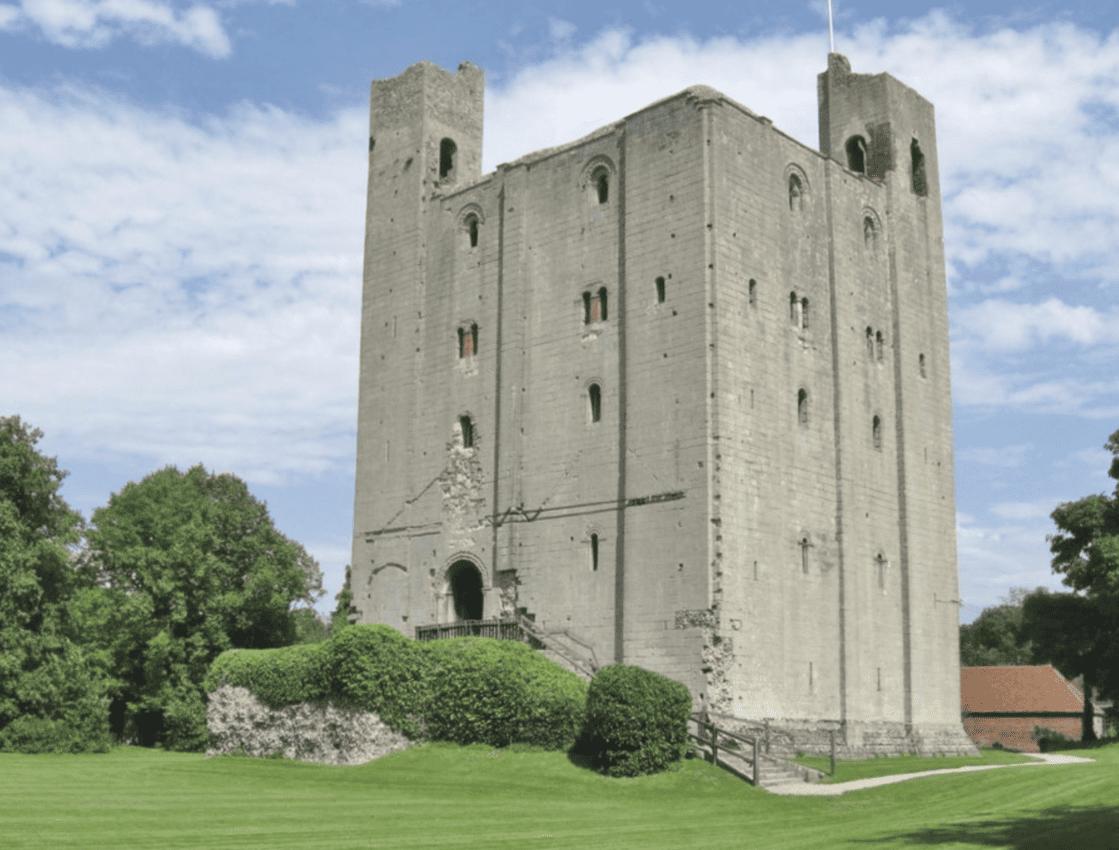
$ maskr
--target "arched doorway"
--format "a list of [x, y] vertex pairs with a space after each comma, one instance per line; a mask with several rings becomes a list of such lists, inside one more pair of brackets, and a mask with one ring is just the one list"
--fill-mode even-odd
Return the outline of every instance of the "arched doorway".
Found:
[[482, 577], [477, 567], [469, 560], [460, 560], [450, 566], [447, 575], [453, 602], [455, 620], [481, 620], [483, 615], [483, 588]]

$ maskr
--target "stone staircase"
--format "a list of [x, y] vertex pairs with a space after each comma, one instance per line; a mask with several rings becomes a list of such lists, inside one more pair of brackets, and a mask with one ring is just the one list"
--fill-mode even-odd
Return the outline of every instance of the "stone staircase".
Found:
[[[759, 746], [757, 778], [757, 785], [768, 790], [774, 790], [788, 785], [819, 782], [824, 776], [823, 772], [776, 757], [764, 754]], [[715, 763], [747, 782], [754, 783], [753, 744], [738, 740], [724, 730], [718, 729], [716, 735], [719, 740]], [[700, 735], [691, 737], [705, 749], [704, 757], [710, 761], [710, 726], [700, 725]], [[695, 721], [700, 717], [694, 714], [691, 719]]]
[[564, 630], [548, 630], [535, 623], [535, 616], [519, 608], [517, 615], [519, 624], [529, 638], [532, 646], [550, 659], [589, 682], [599, 667], [592, 648]]

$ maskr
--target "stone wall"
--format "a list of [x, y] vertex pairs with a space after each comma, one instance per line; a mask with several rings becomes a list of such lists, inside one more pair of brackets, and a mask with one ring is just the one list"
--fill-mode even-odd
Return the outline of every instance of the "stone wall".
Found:
[[246, 688], [225, 685], [210, 694], [207, 712], [207, 726], [214, 740], [205, 756], [230, 755], [240, 750], [247, 756], [266, 757], [280, 751], [285, 758], [332, 765], [358, 765], [412, 746], [411, 741], [388, 727], [373, 713], [335, 708], [332, 704], [320, 707], [304, 703], [273, 711], [263, 704]]

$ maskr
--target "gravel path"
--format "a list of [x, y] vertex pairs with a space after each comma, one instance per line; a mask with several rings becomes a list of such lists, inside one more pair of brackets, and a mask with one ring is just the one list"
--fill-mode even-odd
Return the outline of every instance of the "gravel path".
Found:
[[970, 766], [952, 769], [942, 769], [913, 773], [884, 776], [828, 785], [796, 782], [772, 786], [768, 789], [771, 793], [783, 795], [808, 795], [819, 796], [840, 795], [849, 791], [865, 789], [905, 781], [919, 777], [1017, 767], [1037, 767], [1051, 764], [1094, 763], [1094, 759], [1067, 755], [1022, 753], [1039, 761], [1008, 765]]

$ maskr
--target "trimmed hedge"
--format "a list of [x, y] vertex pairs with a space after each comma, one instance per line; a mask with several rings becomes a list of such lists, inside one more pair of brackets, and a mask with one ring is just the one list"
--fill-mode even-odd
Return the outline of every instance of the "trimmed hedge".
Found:
[[426, 684], [429, 662], [420, 645], [386, 625], [352, 625], [327, 641], [325, 659], [330, 681], [330, 692], [343, 698], [341, 707], [354, 707], [374, 713], [391, 728], [413, 740], [425, 738], [426, 704]]
[[210, 693], [223, 685], [249, 688], [262, 703], [275, 710], [286, 706], [303, 702], [317, 703], [328, 697], [330, 686], [326, 645], [321, 643], [296, 645], [269, 649], [241, 649], [224, 652], [214, 660], [204, 680], [205, 692]]
[[684, 684], [636, 666], [615, 664], [600, 669], [590, 683], [586, 706], [586, 721], [577, 749], [591, 758], [595, 768], [610, 776], [634, 776], [658, 772], [683, 758], [688, 748], [687, 725], [692, 703], [690, 692]]
[[462, 744], [483, 743], [497, 748], [520, 743], [551, 749], [567, 749], [577, 738], [583, 723], [588, 686], [582, 679], [520, 642], [477, 637], [417, 642], [384, 625], [352, 625], [321, 643], [266, 650], [244, 650], [223, 653], [213, 664], [204, 682], [208, 694], [223, 685], [247, 687], [262, 703], [274, 710], [303, 702], [318, 705], [333, 701], [335, 707], [371, 711], [392, 729], [413, 740], [436, 740]]
[[520, 642], [475, 637], [431, 641], [420, 646], [429, 661], [427, 693], [431, 699], [425, 716], [428, 738], [462, 744], [483, 743], [495, 747], [505, 747], [514, 742], [554, 749], [566, 749], [576, 740], [582, 724], [587, 688], [582, 679]]

